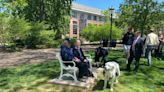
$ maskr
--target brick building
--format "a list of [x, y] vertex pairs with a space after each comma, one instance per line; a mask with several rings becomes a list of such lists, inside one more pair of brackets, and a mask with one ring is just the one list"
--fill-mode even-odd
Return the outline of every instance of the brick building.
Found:
[[72, 6], [72, 14], [70, 22], [70, 31], [68, 35], [66, 36], [69, 36], [71, 38], [79, 38], [80, 34], [80, 31], [89, 24], [100, 25], [104, 23], [103, 17], [104, 17], [101, 10], [94, 8], [82, 5], [75, 3], [73, 3]]

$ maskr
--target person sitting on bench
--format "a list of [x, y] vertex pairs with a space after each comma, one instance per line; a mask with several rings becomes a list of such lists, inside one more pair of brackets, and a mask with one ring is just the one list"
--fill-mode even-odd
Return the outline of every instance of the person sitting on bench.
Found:
[[[61, 46], [61, 57], [63, 61], [74, 61], [76, 63], [76, 67], [80, 68], [79, 69], [79, 73], [78, 78], [84, 78], [82, 77], [87, 76], [88, 78], [89, 72], [89, 71], [87, 63], [83, 62], [78, 58], [74, 56], [72, 49], [71, 47], [70, 49], [71, 43], [70, 45], [70, 41], [71, 40], [67, 39], [63, 42], [65, 43]], [[70, 66], [72, 65], [68, 63], [64, 64], [67, 66], [70, 65]]]
[[[81, 40], [77, 39], [79, 40], [76, 40], [75, 47], [74, 45], [73, 52], [74, 56], [78, 58], [81, 62], [86, 63], [87, 63], [88, 66], [87, 69], [91, 68], [89, 63], [90, 63], [87, 59], [83, 52], [82, 48], [81, 47]], [[85, 76], [92, 76], [93, 77], [92, 71], [88, 71], [88, 75]]]

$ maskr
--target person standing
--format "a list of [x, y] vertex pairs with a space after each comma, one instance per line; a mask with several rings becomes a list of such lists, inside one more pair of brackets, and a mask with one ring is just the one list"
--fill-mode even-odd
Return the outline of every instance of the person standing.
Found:
[[128, 32], [124, 34], [122, 41], [123, 39], [123, 43], [124, 51], [125, 51], [126, 61], [125, 61], [127, 65], [128, 61], [129, 53], [131, 46], [133, 42], [134, 36], [133, 32], [133, 28], [129, 27], [131, 28], [128, 28]]
[[135, 31], [135, 35], [134, 40], [131, 46], [130, 51], [130, 55], [128, 59], [127, 70], [130, 71], [130, 66], [134, 58], [135, 58], [136, 64], [135, 62], [135, 67], [134, 71], [136, 71], [137, 72], [139, 68], [139, 65], [140, 59], [143, 53], [143, 49], [144, 43], [142, 39], [141, 38], [141, 32], [137, 31], [136, 33]]
[[159, 39], [157, 34], [155, 34], [154, 29], [151, 29], [149, 34], [147, 35], [145, 43], [145, 46], [144, 46], [146, 50], [145, 56], [146, 56], [148, 63], [149, 66], [153, 65], [152, 64], [152, 56], [151, 55], [153, 50], [154, 50], [158, 47], [159, 43]]
[[160, 30], [158, 35], [160, 43], [157, 50], [157, 57], [161, 62], [162, 58], [162, 51], [164, 44], [164, 33], [161, 31]]

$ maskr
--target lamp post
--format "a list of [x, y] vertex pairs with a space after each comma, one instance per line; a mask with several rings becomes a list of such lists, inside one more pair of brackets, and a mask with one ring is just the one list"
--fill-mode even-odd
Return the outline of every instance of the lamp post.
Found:
[[112, 37], [112, 30], [113, 20], [114, 8], [111, 7], [109, 10], [110, 14], [110, 23], [111, 21], [110, 26], [110, 43], [111, 45]]

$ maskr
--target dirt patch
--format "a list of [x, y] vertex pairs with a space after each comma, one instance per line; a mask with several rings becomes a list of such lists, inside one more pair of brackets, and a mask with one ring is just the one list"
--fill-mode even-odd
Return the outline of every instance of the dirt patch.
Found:
[[[56, 52], [59, 52], [60, 49], [59, 48], [57, 49], [46, 49], [30, 50], [31, 49], [24, 50], [20, 52], [0, 52], [0, 68], [2, 68], [14, 66], [18, 66], [24, 64], [38, 63], [45, 62], [47, 61], [56, 59], [55, 54], [56, 56]], [[100, 45], [83, 45], [82, 47], [84, 51], [95, 51], [95, 49]]]
[[0, 52], [0, 67], [4, 68], [5, 67], [16, 66], [24, 64], [36, 63], [45, 62], [43, 61], [53, 60], [55, 59], [55, 55], [57, 54], [54, 54], [60, 50], [58, 49], [40, 49], [38, 50], [23, 50], [22, 52], [18, 52], [8, 53]]

